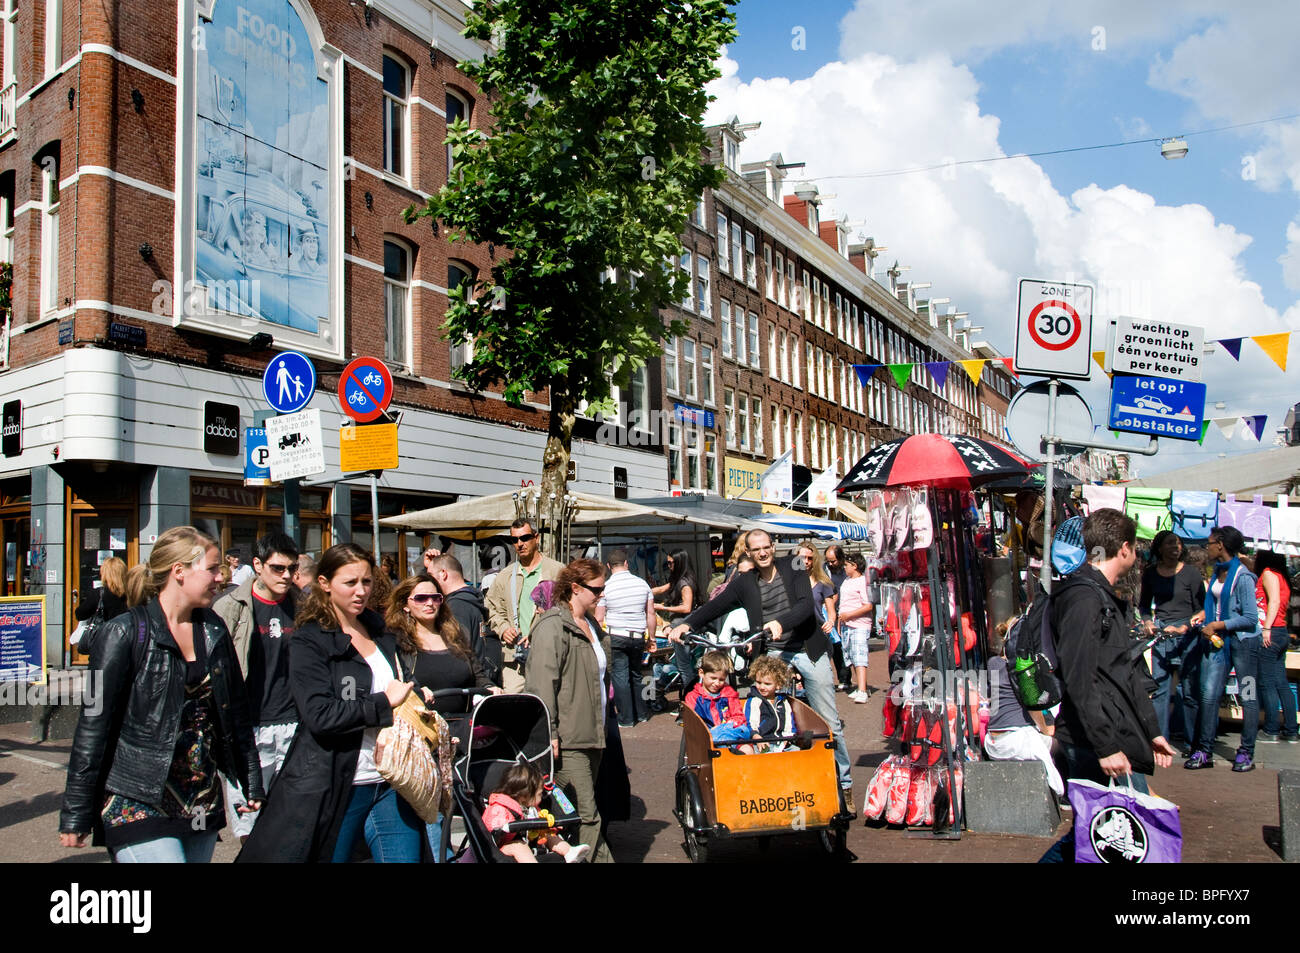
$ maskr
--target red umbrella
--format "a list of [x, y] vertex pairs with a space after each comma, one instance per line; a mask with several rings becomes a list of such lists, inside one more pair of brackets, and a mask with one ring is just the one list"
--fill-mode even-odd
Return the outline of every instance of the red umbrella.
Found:
[[925, 433], [878, 445], [852, 467], [836, 489], [837, 494], [890, 486], [913, 485], [965, 490], [984, 483], [1028, 473], [1028, 464], [1017, 455], [997, 445], [971, 437]]

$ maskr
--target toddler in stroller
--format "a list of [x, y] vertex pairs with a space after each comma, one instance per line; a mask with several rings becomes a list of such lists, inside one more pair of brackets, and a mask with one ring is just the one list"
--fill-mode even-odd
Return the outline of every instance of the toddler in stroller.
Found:
[[583, 861], [590, 849], [588, 844], [570, 845], [550, 827], [519, 832], [520, 822], [546, 820], [538, 809], [545, 791], [544, 778], [540, 770], [530, 762], [521, 762], [508, 769], [503, 776], [500, 787], [490, 795], [482, 819], [484, 825], [492, 835], [501, 853], [520, 863], [539, 863], [530, 846], [530, 842], [547, 851], [540, 858], [544, 861], [574, 863]]

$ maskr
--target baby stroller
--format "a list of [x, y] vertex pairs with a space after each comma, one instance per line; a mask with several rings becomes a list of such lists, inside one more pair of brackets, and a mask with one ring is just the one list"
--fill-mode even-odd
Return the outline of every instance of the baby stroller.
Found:
[[[521, 761], [531, 762], [549, 779], [554, 776], [548, 711], [539, 697], [528, 694], [506, 694], [486, 697], [469, 716], [467, 736], [462, 737], [453, 771], [453, 812], [463, 819], [465, 838], [455, 850], [454, 861], [495, 863], [513, 862], [499, 850], [492, 835], [483, 824], [482, 817], [490, 793], [498, 788], [507, 769]], [[554, 817], [554, 825], [542, 820], [525, 820], [512, 823], [509, 828], [513, 833], [554, 827], [571, 843], [576, 842], [581, 817], [558, 789], [549, 793], [540, 806]], [[443, 856], [450, 845], [452, 823], [443, 823]]]

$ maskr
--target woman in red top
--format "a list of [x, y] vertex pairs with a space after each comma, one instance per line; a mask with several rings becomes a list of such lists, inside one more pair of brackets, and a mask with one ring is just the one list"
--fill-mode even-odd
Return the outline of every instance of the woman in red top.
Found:
[[[1269, 550], [1259, 550], [1256, 555], [1254, 567], [1258, 578], [1256, 590], [1262, 636], [1259, 659], [1260, 704], [1265, 713], [1265, 723], [1258, 739], [1259, 743], [1297, 742], [1297, 706], [1286, 676], [1285, 657], [1290, 642], [1285, 617], [1290, 596], [1285, 556]], [[1279, 730], [1279, 708], [1283, 714]]]

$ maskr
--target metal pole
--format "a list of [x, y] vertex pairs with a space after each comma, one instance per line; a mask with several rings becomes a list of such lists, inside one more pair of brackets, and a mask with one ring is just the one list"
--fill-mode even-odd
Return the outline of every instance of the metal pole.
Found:
[[370, 473], [370, 489], [372, 512], [372, 540], [374, 557], [377, 565], [381, 558], [380, 541], [377, 484], [379, 479], [375, 472]]
[[1054, 470], [1058, 438], [1056, 434], [1056, 421], [1057, 401], [1059, 381], [1053, 377], [1049, 382], [1049, 410], [1047, 442], [1047, 454], [1045, 464], [1045, 497], [1042, 563], [1040, 570], [1040, 582], [1046, 592], [1051, 593], [1051, 549], [1054, 508]]

